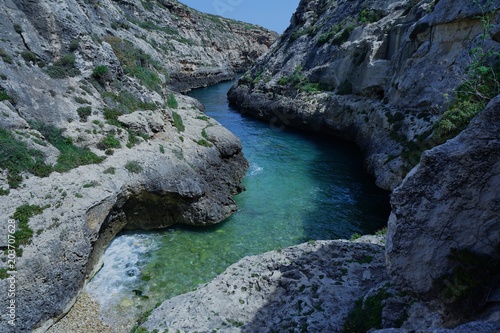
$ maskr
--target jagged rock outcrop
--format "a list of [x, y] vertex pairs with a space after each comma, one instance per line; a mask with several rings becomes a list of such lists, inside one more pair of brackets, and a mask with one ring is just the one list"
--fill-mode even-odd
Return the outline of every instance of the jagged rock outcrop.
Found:
[[[478, 58], [474, 56], [476, 46], [485, 51], [500, 51], [500, 44], [496, 37], [500, 16], [497, 2], [463, 0], [419, 1], [394, 0], [388, 1], [346, 1], [302, 0], [292, 19], [291, 25], [280, 39], [232, 89], [228, 95], [230, 100], [242, 112], [270, 121], [277, 126], [285, 125], [342, 137], [356, 142], [364, 151], [368, 171], [376, 176], [378, 186], [393, 190], [419, 160], [421, 152], [440, 143], [433, 134], [434, 127], [453, 100], [455, 88], [467, 78], [466, 68]], [[480, 18], [486, 14], [492, 26], [485, 31]]]
[[[500, 113], [500, 96], [491, 101], [485, 110], [478, 115], [460, 135], [444, 144], [424, 153], [419, 164], [393, 193], [391, 202], [393, 208], [389, 223], [387, 250], [388, 271], [392, 279], [398, 284], [418, 295], [437, 299], [444, 304], [453, 303], [459, 301], [460, 296], [471, 297], [470, 293], [485, 294], [473, 296], [479, 298], [479, 306], [486, 301], [493, 288], [497, 288], [500, 274], [500, 225], [498, 218], [500, 213], [500, 125], [498, 117]], [[473, 285], [457, 272], [452, 269], [461, 264], [468, 265], [474, 270], [475, 282], [479, 286]], [[465, 250], [474, 253], [463, 257], [459, 260], [450, 258], [454, 250]], [[493, 284], [481, 280], [483, 274], [492, 275]], [[465, 311], [472, 313], [474, 301], [471, 301]], [[447, 287], [454, 288], [446, 293]], [[485, 264], [484, 258], [490, 258]]]
[[[30, 177], [23, 182], [22, 188], [10, 190], [10, 194], [1, 201], [1, 219], [6, 221], [15, 214], [16, 210], [26, 204], [41, 208], [41, 214], [30, 217], [28, 225], [33, 234], [33, 239], [21, 246], [22, 252], [16, 259], [16, 323], [15, 332], [30, 332], [36, 327], [42, 332], [56, 319], [69, 309], [86, 279], [90, 278], [98, 267], [99, 259], [106, 246], [119, 231], [125, 228], [162, 228], [178, 223], [197, 225], [213, 224], [223, 220], [237, 209], [231, 196], [241, 191], [240, 182], [246, 171], [247, 163], [242, 154], [238, 139], [212, 119], [207, 119], [185, 99], [176, 110], [181, 114], [186, 129], [180, 133], [169, 121], [169, 110], [155, 112], [164, 119], [165, 128], [155, 134], [153, 138], [130, 149], [118, 149], [104, 161], [99, 164], [83, 166], [64, 173], [54, 172], [47, 178]], [[197, 142], [202, 139], [201, 130], [210, 125], [210, 135], [217, 140], [210, 141], [210, 147], [202, 146]], [[4, 312], [1, 319], [0, 330], [7, 332], [12, 328], [8, 324], [8, 318]], [[6, 247], [7, 229], [2, 228], [2, 247]], [[9, 280], [1, 279], [0, 288], [5, 291]], [[17, 227], [26, 231], [26, 225]], [[2, 253], [2, 262], [7, 257]]]
[[[395, 285], [426, 301], [439, 319], [427, 324], [410, 319], [403, 331], [432, 329], [438, 332], [441, 325], [453, 326], [471, 318], [498, 286], [500, 254], [499, 249], [499, 146], [498, 101], [500, 67], [498, 31], [500, 24], [499, 3], [490, 1], [340, 1], [302, 0], [292, 19], [290, 27], [268, 53], [234, 85], [228, 95], [230, 100], [240, 111], [271, 122], [273, 126], [291, 126], [306, 130], [342, 137], [356, 142], [364, 150], [368, 170], [375, 175], [379, 186], [395, 190], [392, 201], [393, 211], [389, 223], [387, 254], [388, 271]], [[497, 324], [487, 323], [471, 324], [455, 330], [482, 329], [493, 332], [498, 323], [498, 308], [493, 317]], [[499, 300], [490, 298], [493, 305]]]

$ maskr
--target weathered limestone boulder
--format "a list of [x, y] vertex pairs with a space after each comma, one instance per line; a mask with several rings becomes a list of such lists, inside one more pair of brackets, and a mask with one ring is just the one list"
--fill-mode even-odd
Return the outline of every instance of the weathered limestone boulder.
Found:
[[123, 115], [118, 117], [118, 121], [135, 133], [138, 134], [145, 134], [149, 137], [151, 137], [156, 133], [160, 132], [164, 129], [165, 123], [160, 113], [151, 111], [137, 111], [130, 114]]
[[226, 271], [211, 282], [190, 293], [178, 296], [166, 301], [159, 307], [155, 309], [143, 326], [149, 330], [192, 332], [210, 332], [215, 329], [221, 332], [253, 332], [276, 331], [281, 332], [306, 330], [313, 332], [341, 332], [344, 320], [357, 299], [362, 298], [369, 290], [387, 279], [385, 271], [382, 246], [360, 242], [354, 243], [346, 241], [317, 241], [285, 249], [245, 258], [229, 267]]
[[394, 190], [391, 201], [393, 209], [390, 217], [386, 251], [389, 274], [396, 283], [419, 295], [425, 295], [431, 292], [437, 279], [450, 272], [454, 264], [448, 257], [453, 249], [467, 249], [478, 254], [488, 255], [498, 259], [498, 247], [500, 243], [500, 125], [499, 121], [500, 96], [490, 102], [486, 109], [479, 114], [460, 135], [444, 144], [424, 153], [419, 165], [411, 172], [400, 186]]

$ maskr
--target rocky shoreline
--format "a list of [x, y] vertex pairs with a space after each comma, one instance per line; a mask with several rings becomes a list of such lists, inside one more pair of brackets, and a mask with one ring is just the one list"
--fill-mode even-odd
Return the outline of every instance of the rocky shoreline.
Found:
[[[16, 220], [16, 323], [15, 332], [108, 331], [117, 329], [97, 320], [80, 325], [81, 318], [97, 315], [96, 303], [80, 290], [97, 271], [103, 250], [119, 230], [163, 228], [178, 223], [201, 225], [218, 223], [237, 210], [232, 196], [242, 190], [241, 181], [248, 167], [239, 139], [203, 113], [200, 103], [177, 93], [232, 77], [269, 50], [229, 93], [229, 98], [241, 111], [279, 124], [339, 136], [356, 142], [365, 152], [368, 171], [375, 175], [379, 186], [393, 190], [392, 206], [385, 246], [369, 237], [356, 241], [318, 241], [243, 259], [211, 282], [193, 292], [167, 300], [142, 323], [142, 330], [166, 329], [237, 332], [273, 331], [342, 331], [346, 325], [357, 325], [372, 315], [380, 317], [379, 332], [494, 332], [500, 328], [499, 302], [500, 256], [498, 252], [500, 201], [499, 97], [491, 96], [452, 139], [437, 142], [432, 131], [450, 124], [441, 122], [453, 106], [447, 94], [460, 100], [457, 90], [478, 41], [493, 54], [484, 64], [494, 75], [480, 80], [495, 83], [495, 51], [500, 49], [500, 10], [489, 2], [477, 7], [477, 2], [442, 0], [338, 1], [302, 0], [288, 30], [269, 51], [277, 35], [264, 29], [193, 11], [174, 0], [144, 1], [0, 1], [4, 9], [0, 14], [0, 135], [3, 161], [0, 177], [0, 220]], [[0, 290], [8, 290], [7, 270], [1, 266]], [[1, 228], [0, 249], [7, 250], [8, 228]], [[7, 313], [1, 312], [0, 331], [10, 331]], [[8, 251], [0, 252], [0, 261], [7, 266]], [[485, 35], [483, 21], [492, 23]], [[375, 303], [377, 314], [367, 313]], [[450, 331], [442, 327], [464, 325]], [[479, 291], [486, 297], [470, 297]]]

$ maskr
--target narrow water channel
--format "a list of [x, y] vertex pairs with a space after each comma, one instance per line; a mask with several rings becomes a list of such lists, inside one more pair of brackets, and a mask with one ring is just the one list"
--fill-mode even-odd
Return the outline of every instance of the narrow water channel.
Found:
[[208, 282], [242, 257], [294, 245], [311, 240], [324, 239], [349, 238], [355, 233], [365, 234], [374, 232], [385, 226], [389, 212], [389, 193], [378, 189], [371, 178], [363, 171], [361, 152], [352, 144], [328, 138], [319, 138], [287, 129], [280, 131], [273, 130], [270, 124], [242, 116], [227, 105], [226, 93], [233, 82], [228, 82], [193, 91], [190, 95], [201, 101], [206, 106], [206, 114], [215, 119], [240, 137], [250, 168], [244, 182], [247, 191], [235, 197], [240, 210], [220, 225], [204, 228], [196, 228], [180, 226], [153, 232], [129, 232], [120, 234], [110, 245], [104, 255], [104, 267], [87, 286], [86, 290], [100, 300], [102, 308], [123, 313], [144, 311], [167, 298], [193, 290], [197, 285]]

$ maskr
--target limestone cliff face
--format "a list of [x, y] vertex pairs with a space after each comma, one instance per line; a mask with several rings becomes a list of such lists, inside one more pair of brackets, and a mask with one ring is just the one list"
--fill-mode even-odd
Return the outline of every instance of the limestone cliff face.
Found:
[[[386, 256], [389, 275], [396, 285], [427, 301], [443, 316], [440, 323], [417, 325], [419, 329], [447, 324], [452, 325], [469, 317], [483, 305], [498, 287], [499, 247], [499, 129], [499, 84], [500, 18], [499, 3], [490, 1], [337, 1], [303, 0], [300, 4], [287, 31], [266, 55], [233, 86], [228, 96], [240, 111], [271, 122], [275, 126], [290, 126], [347, 138], [358, 143], [365, 153], [368, 170], [375, 175], [379, 186], [393, 190], [392, 211], [388, 229]], [[454, 126], [462, 120], [458, 136], [439, 136], [443, 128]], [[478, 86], [485, 77], [474, 69], [478, 65], [493, 78], [487, 85]], [[482, 103], [472, 106], [483, 98], [482, 93], [489, 95]], [[492, 318], [498, 322], [498, 310]]]
[[[302, 0], [294, 16], [290, 26], [278, 42], [229, 92], [230, 101], [241, 111], [276, 123], [329, 134], [355, 141], [364, 151], [369, 172], [376, 176], [378, 186], [393, 190], [419, 160], [422, 151], [437, 144], [433, 138], [434, 125], [448, 108], [454, 96], [454, 89], [464, 80], [466, 69], [472, 62], [471, 49], [478, 47], [494, 51], [500, 50], [498, 35], [498, 3], [483, 1], [409, 1], [401, 0], [379, 1], [340, 1]], [[485, 35], [480, 18], [487, 11], [493, 25]]]
[[[160, 228], [178, 223], [205, 225], [219, 222], [237, 210], [232, 195], [244, 190], [240, 184], [248, 166], [238, 139], [214, 120], [204, 115], [200, 103], [175, 92], [206, 85], [230, 78], [247, 67], [274, 42], [276, 34], [256, 26], [199, 13], [173, 0], [148, 1], [126, 0], [17, 1], [1, 0], [0, 25], [0, 218], [5, 225], [10, 218], [16, 219], [16, 263], [8, 270], [16, 270], [16, 332], [43, 331], [68, 310], [86, 281], [95, 272], [102, 252], [111, 239], [123, 228]], [[1, 227], [0, 290], [6, 295], [7, 227]], [[11, 331], [6, 312], [1, 311], [0, 332]]]
[[[440, 301], [450, 304], [457, 295], [444, 293], [441, 278], [452, 271], [454, 266], [465, 263], [450, 259], [453, 251], [465, 249], [476, 254], [474, 261], [467, 263], [477, 270], [474, 275], [479, 284], [481, 274], [485, 273], [488, 269], [495, 270], [495, 261], [499, 260], [500, 232], [499, 216], [500, 212], [500, 126], [498, 119], [500, 108], [500, 96], [491, 101], [485, 110], [472, 121], [468, 128], [455, 138], [440, 146], [425, 152], [419, 164], [393, 193], [392, 202], [393, 209], [389, 222], [389, 231], [387, 249], [388, 270], [393, 279], [416, 294], [428, 296], [437, 289], [441, 294]], [[455, 288], [471, 288], [459, 275], [451, 275], [448, 282]], [[490, 294], [493, 288], [498, 287], [498, 280], [492, 286], [483, 281], [484, 295]], [[490, 263], [485, 267], [481, 267], [479, 256], [489, 257]], [[498, 275], [498, 271], [490, 274]], [[472, 305], [467, 310], [472, 311]]]

